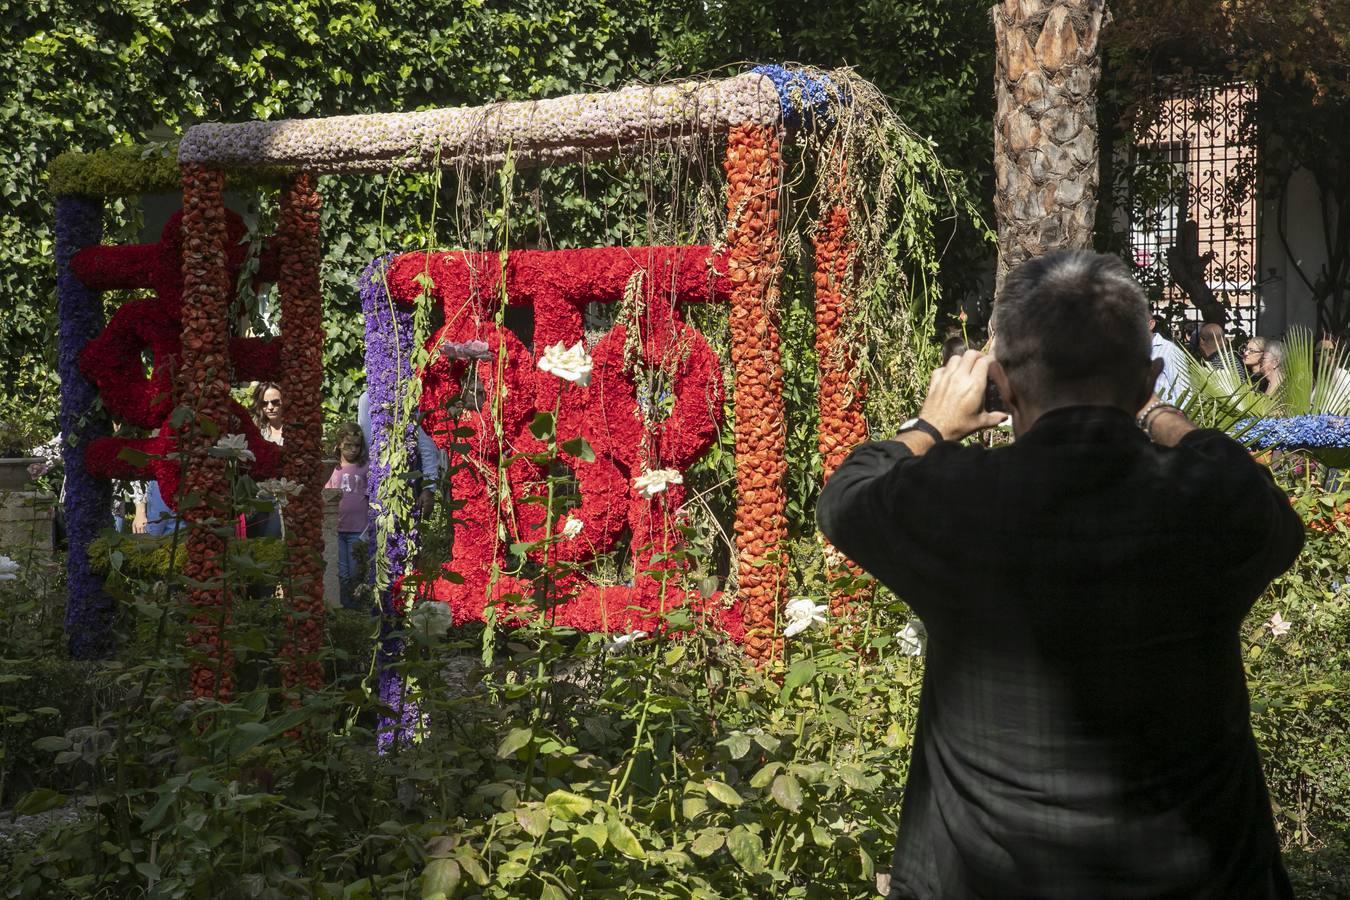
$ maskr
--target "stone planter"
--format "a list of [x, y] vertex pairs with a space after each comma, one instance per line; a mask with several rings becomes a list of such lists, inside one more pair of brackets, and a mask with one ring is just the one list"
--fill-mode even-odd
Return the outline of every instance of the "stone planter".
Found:
[[33, 480], [29, 474], [28, 467], [33, 464], [43, 462], [41, 458], [31, 457], [19, 457], [17, 458], [0, 458], [0, 492], [15, 491], [22, 491], [28, 489]]

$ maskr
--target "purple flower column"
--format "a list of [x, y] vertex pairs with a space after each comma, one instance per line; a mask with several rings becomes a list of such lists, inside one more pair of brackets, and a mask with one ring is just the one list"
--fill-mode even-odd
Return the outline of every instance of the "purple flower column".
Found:
[[81, 248], [101, 242], [102, 202], [90, 198], [68, 195], [56, 198], [55, 221], [55, 251], [58, 285], [58, 370], [61, 382], [60, 421], [65, 477], [64, 511], [68, 544], [66, 629], [69, 654], [76, 659], [93, 659], [112, 654], [114, 602], [92, 570], [86, 549], [102, 528], [111, 527], [112, 484], [105, 479], [95, 479], [85, 471], [84, 456], [90, 442], [109, 433], [108, 419], [97, 403], [97, 391], [79, 372], [77, 361], [83, 346], [102, 331], [105, 325], [100, 295], [87, 289], [70, 270], [70, 261]]
[[[389, 478], [399, 479], [403, 473], [393, 472], [385, 459], [385, 447], [390, 439], [402, 439], [408, 461], [417, 460], [415, 422], [409, 421], [400, 435], [393, 435], [396, 415], [412, 377], [411, 361], [413, 334], [412, 308], [391, 301], [384, 278], [391, 254], [373, 260], [362, 274], [359, 283], [365, 318], [365, 355], [371, 431], [370, 459], [367, 479], [370, 502], [369, 533], [371, 537], [372, 561], [380, 554], [378, 546], [378, 522], [384, 510], [380, 500], [381, 483]], [[381, 720], [377, 732], [377, 747], [383, 753], [396, 743], [407, 745], [418, 713], [414, 705], [404, 700], [402, 679], [392, 666], [403, 650], [399, 642], [388, 637], [395, 612], [388, 589], [378, 597], [382, 614], [382, 638], [378, 656], [379, 683], [378, 690], [381, 703], [399, 712], [399, 721]], [[397, 523], [387, 535], [383, 558], [387, 560], [388, 582], [392, 586], [404, 575], [409, 554], [417, 539], [414, 505], [414, 521]]]

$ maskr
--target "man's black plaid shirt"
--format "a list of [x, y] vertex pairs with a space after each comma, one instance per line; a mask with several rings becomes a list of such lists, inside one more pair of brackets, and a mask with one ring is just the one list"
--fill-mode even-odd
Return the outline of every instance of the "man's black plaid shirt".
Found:
[[920, 457], [898, 442], [873, 442], [858, 447], [829, 480], [818, 505], [819, 526], [835, 545], [908, 603], [925, 623], [929, 637], [923, 692], [892, 877], [894, 898], [1261, 898], [1287, 895], [1266, 788], [1250, 726], [1240, 624], [1269, 581], [1292, 563], [1303, 544], [1303, 526], [1269, 473], [1232, 440], [1217, 431], [1196, 430], [1171, 449], [1153, 445], [1124, 411], [1103, 407], [1077, 407], [1051, 411], [1011, 446], [990, 450], [942, 442]]

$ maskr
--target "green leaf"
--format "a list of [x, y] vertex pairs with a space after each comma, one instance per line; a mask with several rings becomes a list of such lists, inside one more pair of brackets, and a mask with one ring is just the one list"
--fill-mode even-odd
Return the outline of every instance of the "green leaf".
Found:
[[783, 767], [783, 763], [776, 761], [767, 764], [760, 768], [751, 778], [749, 783], [752, 787], [761, 789], [770, 784], [776, 773]]
[[702, 797], [696, 796], [686, 796], [682, 799], [681, 808], [682, 814], [685, 819], [692, 821], [705, 812], [708, 808], [708, 804]]
[[552, 817], [550, 811], [544, 808], [519, 806], [514, 812], [517, 820], [525, 831], [533, 837], [540, 838], [547, 833]]
[[796, 812], [800, 809], [804, 799], [800, 783], [791, 774], [780, 774], [774, 780], [769, 794], [777, 804], [791, 812]]
[[552, 414], [547, 412], [537, 412], [534, 417], [529, 427], [530, 431], [538, 440], [546, 440], [554, 431], [554, 418]]
[[561, 449], [566, 453], [579, 459], [584, 462], [593, 462], [595, 459], [595, 454], [592, 448], [584, 437], [577, 437], [566, 441], [561, 444]]
[[726, 845], [733, 859], [746, 871], [751, 874], [757, 874], [765, 869], [765, 860], [763, 846], [761, 840], [743, 825], [736, 825], [726, 837]]
[[45, 812], [58, 807], [66, 802], [66, 796], [49, 788], [37, 788], [24, 795], [15, 805], [13, 811], [16, 816], [27, 816]]
[[721, 848], [725, 842], [725, 829], [719, 828], [706, 828], [699, 832], [690, 847], [691, 852], [701, 857], [708, 857]]
[[633, 832], [622, 822], [615, 817], [607, 822], [608, 836], [611, 844], [623, 855], [636, 859], [646, 859], [646, 853]]
[[814, 660], [806, 658], [798, 660], [791, 665], [784, 679], [781, 698], [785, 701], [790, 697], [794, 690], [810, 682], [816, 676], [816, 666]]
[[703, 783], [709, 794], [722, 803], [729, 806], [740, 806], [743, 802], [742, 797], [732, 788], [723, 782], [709, 778]]
[[596, 823], [590, 823], [578, 827], [573, 838], [574, 844], [581, 840], [589, 840], [598, 848], [603, 848], [608, 840], [608, 830], [604, 824]]
[[566, 895], [557, 887], [546, 882], [542, 887], [539, 900], [566, 900]]
[[513, 729], [506, 735], [497, 748], [497, 756], [504, 759], [514, 755], [528, 744], [533, 736], [532, 729], [525, 727]]
[[439, 900], [452, 896], [456, 890], [461, 879], [461, 867], [455, 859], [442, 858], [432, 860], [428, 863], [423, 872], [421, 886], [421, 900]]
[[593, 807], [593, 802], [588, 798], [560, 789], [552, 792], [544, 799], [545, 806], [552, 814], [565, 821], [570, 821], [590, 812]]
[[748, 753], [752, 745], [752, 741], [749, 735], [742, 732], [734, 732], [727, 738], [719, 743], [720, 745], [726, 747], [732, 759], [740, 759]]
[[63, 736], [47, 736], [36, 740], [32, 744], [34, 749], [45, 752], [57, 752], [67, 750], [70, 746], [70, 740]]

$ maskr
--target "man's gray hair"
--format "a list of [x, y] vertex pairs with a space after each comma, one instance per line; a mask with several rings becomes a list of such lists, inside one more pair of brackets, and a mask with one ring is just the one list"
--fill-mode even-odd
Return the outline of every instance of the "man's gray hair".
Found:
[[1151, 357], [1148, 302], [1143, 291], [1120, 258], [1087, 251], [1059, 251], [1022, 263], [1007, 276], [994, 308], [995, 356], [1013, 379], [1026, 388], [1049, 388], [1087, 382], [1119, 386], [1126, 391]]

